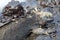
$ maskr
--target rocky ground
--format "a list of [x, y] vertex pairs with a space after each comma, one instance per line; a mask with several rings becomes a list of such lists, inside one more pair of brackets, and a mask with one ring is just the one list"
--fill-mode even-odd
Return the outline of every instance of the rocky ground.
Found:
[[[27, 38], [27, 40], [60, 40], [60, 35], [59, 34], [60, 34], [60, 22], [58, 22], [60, 20], [58, 17], [60, 16], [60, 15], [57, 15], [55, 16], [54, 23], [55, 23], [54, 25], [51, 25], [52, 27], [54, 27], [56, 31], [56, 33], [53, 33], [48, 35], [37, 35], [33, 33]], [[58, 20], [57, 19], [58, 19]], [[49, 25], [50, 25], [50, 24]], [[41, 30], [40, 31], [41, 31]]]
[[[18, 16], [18, 15], [12, 16], [13, 18], [10, 19], [13, 21], [10, 23], [6, 25], [5, 25], [0, 28], [0, 40], [60, 40], [60, 4], [59, 3], [58, 4], [56, 0], [51, 2], [51, 0], [49, 1], [46, 0], [46, 1], [42, 1], [40, 0], [40, 2], [36, 5], [33, 7], [31, 5], [28, 5], [26, 4], [27, 5], [27, 8], [25, 8], [26, 10], [24, 12], [22, 11], [24, 13], [24, 17], [23, 18], [20, 16], [18, 17], [18, 20], [16, 16]], [[8, 16], [7, 19], [5, 19], [9, 21], [10, 20], [9, 18], [11, 17], [11, 16]], [[32, 2], [33, 3], [34, 1], [31, 1], [29, 2], [27, 1], [27, 2], [31, 4], [30, 2]], [[4, 20], [2, 21], [3, 23], [6, 22]], [[28, 7], [31, 6], [31, 8]], [[27, 10], [29, 11], [27, 12]], [[17, 12], [20, 13], [20, 12]], [[1, 25], [1, 22], [0, 25]], [[56, 3], [55, 2], [56, 1]], [[40, 2], [41, 2], [41, 3]], [[14, 4], [14, 3], [13, 3]], [[39, 3], [40, 3], [40, 4]], [[18, 7], [18, 6], [17, 7]], [[19, 9], [19, 8], [18, 8]], [[7, 12], [8, 12], [8, 11]], [[14, 11], [15, 12], [15, 11]], [[9, 13], [8, 13], [9, 14]], [[8, 19], [9, 19], [9, 20]], [[1, 20], [0, 20], [1, 21]]]

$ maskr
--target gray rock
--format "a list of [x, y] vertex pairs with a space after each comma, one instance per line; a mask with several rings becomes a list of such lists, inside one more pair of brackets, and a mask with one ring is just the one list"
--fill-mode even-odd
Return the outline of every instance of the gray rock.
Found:
[[28, 19], [24, 20], [21, 24], [20, 22], [17, 24], [15, 25], [14, 23], [14, 26], [13, 26], [9, 29], [6, 31], [5, 32], [3, 38], [3, 40], [23, 40], [26, 36], [27, 38], [28, 33], [29, 34], [30, 29], [29, 25], [30, 27], [35, 21], [32, 19]]
[[2, 19], [2, 23], [5, 23], [6, 21], [6, 19]]
[[39, 36], [34, 40], [53, 40], [48, 36], [41, 35]]

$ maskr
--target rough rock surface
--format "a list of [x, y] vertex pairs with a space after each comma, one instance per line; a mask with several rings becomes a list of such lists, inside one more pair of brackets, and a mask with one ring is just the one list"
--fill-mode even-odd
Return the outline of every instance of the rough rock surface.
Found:
[[[9, 24], [4, 26], [4, 27], [0, 28], [0, 40], [60, 40], [60, 0], [38, 0], [37, 2], [36, 0], [31, 1], [33, 0], [29, 1], [29, 2], [26, 2], [26, 4], [25, 3], [21, 3], [26, 5], [23, 5], [25, 7], [25, 11], [28, 12], [29, 10], [30, 12], [32, 11], [35, 10], [34, 12], [35, 12], [36, 14], [34, 15], [33, 11], [32, 14], [30, 14], [30, 15], [26, 16], [27, 19], [22, 19], [17, 22], [13, 22]], [[48, 17], [45, 17], [45, 15], [47, 16], [51, 16], [49, 14], [53, 15], [53, 21], [52, 21], [49, 19], [49, 21], [47, 23], [45, 23], [45, 21], [48, 21], [44, 19], [48, 19]], [[40, 16], [42, 17], [43, 21], [41, 21]], [[32, 18], [32, 14], [35, 16]], [[47, 34], [44, 34], [46, 30]], [[28, 33], [32, 32], [31, 34]], [[39, 28], [42, 28], [42, 29], [39, 29]], [[42, 30], [42, 29], [45, 29], [45, 30]], [[39, 33], [39, 34], [36, 34], [36, 33]], [[34, 30], [33, 32], [31, 31]], [[37, 8], [37, 10], [35, 8]], [[40, 13], [41, 15], [39, 15]], [[34, 17], [36, 17], [35, 19]], [[36, 22], [37, 24], [35, 24]], [[46, 24], [45, 26], [44, 24]], [[29, 30], [32, 29], [32, 30]], [[39, 24], [39, 23], [41, 23]], [[54, 23], [52, 24], [52, 23]], [[55, 30], [57, 30], [55, 31]], [[27, 5], [28, 4], [28, 5]], [[34, 6], [33, 5], [34, 5]], [[25, 6], [26, 6], [26, 7]], [[32, 7], [33, 6], [33, 7]], [[41, 11], [42, 11], [42, 12]], [[46, 12], [46, 13], [45, 12]], [[45, 13], [45, 14], [44, 13]], [[38, 14], [38, 15], [37, 15]], [[48, 15], [47, 14], [48, 14]], [[37, 19], [37, 20], [36, 19]], [[35, 21], [36, 20], [36, 21]], [[54, 30], [53, 30], [54, 29]], [[35, 30], [36, 30], [36, 31]], [[34, 31], [35, 31], [35, 32]], [[34, 32], [34, 33], [33, 32]], [[41, 33], [41, 34], [40, 33]], [[44, 34], [44, 35], [43, 34]]]
[[18, 23], [13, 22], [1, 28], [0, 29], [0, 40], [23, 40], [26, 36], [27, 38], [28, 33], [29, 34], [30, 29], [29, 25], [30, 27], [35, 21], [32, 19], [22, 19], [21, 21], [20, 19]]

